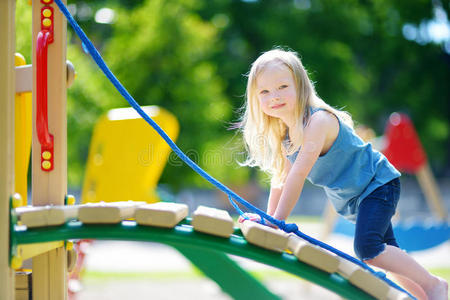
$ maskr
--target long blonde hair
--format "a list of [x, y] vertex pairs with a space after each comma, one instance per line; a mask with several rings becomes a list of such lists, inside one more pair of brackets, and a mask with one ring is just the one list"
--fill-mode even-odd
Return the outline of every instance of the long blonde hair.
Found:
[[[283, 186], [287, 175], [285, 171], [286, 159], [286, 155], [292, 154], [301, 146], [303, 138], [303, 128], [309, 122], [310, 116], [310, 107], [322, 108], [334, 114], [339, 118], [353, 128], [352, 119], [348, 113], [333, 108], [327, 104], [317, 95], [313, 84], [309, 78], [306, 70], [295, 52], [279, 49], [275, 49], [264, 53], [252, 64], [248, 77], [246, 92], [246, 99], [240, 124], [248, 156], [247, 160], [243, 164], [251, 167], [258, 166], [265, 172], [271, 174], [271, 181], [273, 186]], [[290, 131], [296, 134], [287, 145], [282, 146], [287, 134], [287, 127], [280, 119], [266, 115], [262, 110], [256, 89], [256, 81], [258, 76], [266, 66], [272, 63], [278, 63], [287, 67], [290, 71], [295, 82], [298, 99], [294, 112], [296, 123], [294, 129]]]

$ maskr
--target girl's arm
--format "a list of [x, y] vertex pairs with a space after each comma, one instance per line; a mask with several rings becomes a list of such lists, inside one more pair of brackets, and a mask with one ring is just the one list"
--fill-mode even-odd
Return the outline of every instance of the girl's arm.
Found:
[[[273, 216], [277, 207], [282, 193], [283, 187], [271, 187], [269, 197], [267, 210], [267, 214]], [[289, 174], [291, 167], [291, 163], [288, 159], [284, 158], [286, 160], [285, 163], [285, 169], [287, 173], [288, 174]]]
[[277, 207], [282, 191], [282, 187], [271, 187], [269, 197], [267, 210], [267, 214], [273, 216]]
[[281, 193], [280, 199], [275, 211], [274, 218], [281, 220], [285, 220], [291, 212], [299, 198], [306, 178], [323, 149], [327, 138], [328, 134], [336, 129], [337, 120], [329, 112], [316, 112], [311, 118], [309, 124], [305, 127], [302, 146], [294, 163], [287, 177]]

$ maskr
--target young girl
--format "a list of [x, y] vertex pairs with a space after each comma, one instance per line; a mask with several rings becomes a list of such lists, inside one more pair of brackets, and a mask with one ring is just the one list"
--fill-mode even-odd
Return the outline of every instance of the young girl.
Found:
[[429, 273], [405, 252], [399, 249], [392, 230], [391, 218], [394, 214], [399, 197], [400, 190], [399, 173], [382, 154], [372, 149], [371, 145], [364, 142], [354, 133], [352, 119], [347, 113], [332, 108], [319, 98], [298, 56], [293, 52], [276, 49], [262, 54], [252, 65], [247, 83], [245, 111], [241, 123], [244, 138], [249, 157], [245, 165], [259, 167], [270, 174], [272, 178], [267, 213], [277, 219], [284, 220], [288, 217], [300, 196], [305, 179], [323, 188], [339, 214], [356, 223], [354, 246], [356, 255], [365, 262], [391, 272], [396, 279], [408, 290], [419, 299], [447, 300], [448, 286], [444, 280]]

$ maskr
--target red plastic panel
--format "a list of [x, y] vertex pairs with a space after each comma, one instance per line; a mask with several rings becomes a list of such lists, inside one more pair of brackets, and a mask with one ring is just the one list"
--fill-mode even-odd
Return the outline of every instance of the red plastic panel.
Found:
[[427, 159], [426, 155], [415, 129], [409, 117], [405, 114], [397, 113], [393, 113], [390, 117], [385, 132], [385, 138], [387, 143], [384, 152], [385, 155], [392, 164], [401, 172], [414, 173], [416, 172], [426, 163]]

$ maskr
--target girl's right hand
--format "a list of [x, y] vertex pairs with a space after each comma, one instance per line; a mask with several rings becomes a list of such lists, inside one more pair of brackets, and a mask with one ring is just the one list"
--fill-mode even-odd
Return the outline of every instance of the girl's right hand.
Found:
[[239, 217], [238, 221], [239, 223], [243, 223], [245, 220], [249, 220], [258, 223], [262, 223], [261, 221], [262, 219], [260, 215], [253, 213], [244, 213], [243, 215]]
[[[239, 217], [238, 222], [241, 223], [242, 223], [247, 220], [255, 222], [269, 227], [276, 228], [274, 229], [279, 228], [265, 219], [263, 224], [262, 221], [262, 219], [260, 215], [253, 213], [244, 213], [244, 215]], [[246, 216], [247, 218], [247, 219], [245, 218]]]

